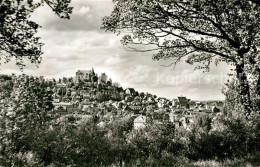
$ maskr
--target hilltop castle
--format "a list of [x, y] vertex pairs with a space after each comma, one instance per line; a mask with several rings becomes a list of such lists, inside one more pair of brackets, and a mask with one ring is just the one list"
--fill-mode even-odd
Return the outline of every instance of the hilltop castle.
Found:
[[111, 78], [108, 79], [108, 77], [105, 73], [101, 73], [100, 77], [98, 77], [97, 72], [96, 74], [93, 68], [90, 70], [78, 70], [76, 73], [75, 81], [77, 82], [77, 83], [81, 81], [92, 82], [105, 83], [105, 84], [109, 81], [111, 84], [112, 82]]
[[78, 70], [76, 73], [76, 79], [75, 77], [76, 82], [83, 81], [88, 81], [97, 82], [97, 74], [95, 73], [93, 67], [92, 70]]

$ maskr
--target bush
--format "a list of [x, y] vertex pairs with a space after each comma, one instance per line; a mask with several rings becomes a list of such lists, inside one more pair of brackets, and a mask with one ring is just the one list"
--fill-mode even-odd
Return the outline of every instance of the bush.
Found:
[[[57, 166], [110, 166], [115, 165], [122, 166], [123, 163], [127, 166], [177, 166], [183, 163], [188, 165], [190, 161], [225, 161], [228, 159], [241, 159], [260, 150], [260, 123], [259, 119], [247, 121], [239, 119], [230, 119], [225, 117], [213, 118], [202, 118], [196, 122], [190, 131], [181, 128], [175, 129], [170, 124], [158, 125], [152, 123], [142, 130], [138, 131], [132, 131], [132, 124], [133, 120], [124, 119], [115, 121], [105, 128], [101, 129], [96, 126], [96, 122], [92, 121], [80, 126], [80, 125], [75, 126], [68, 122], [63, 122], [51, 128], [48, 123], [37, 128], [29, 128], [25, 131], [20, 131], [17, 135], [13, 134], [12, 143], [11, 145], [7, 143], [3, 145], [6, 148], [1, 148], [1, 157], [0, 166], [11, 166], [12, 164], [16, 166], [46, 166], [50, 165]], [[245, 160], [258, 163], [257, 155]], [[216, 126], [222, 126], [225, 128], [216, 128]]]

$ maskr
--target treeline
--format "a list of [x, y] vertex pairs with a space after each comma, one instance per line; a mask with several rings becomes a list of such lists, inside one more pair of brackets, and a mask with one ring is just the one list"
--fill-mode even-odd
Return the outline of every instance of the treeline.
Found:
[[181, 128], [175, 128], [172, 124], [168, 123], [161, 125], [150, 122], [148, 126], [144, 129], [139, 131], [133, 131], [133, 119], [130, 117], [122, 118], [113, 122], [102, 128], [97, 126], [99, 119], [92, 119], [86, 122], [76, 126], [74, 123], [67, 120], [58, 123], [50, 122], [38, 124], [34, 122], [29, 123], [21, 129], [5, 129], [7, 133], [1, 133], [0, 166], [46, 166], [50, 165], [55, 166], [102, 166], [121, 165], [132, 166], [136, 165], [145, 166], [177, 166], [181, 163], [186, 163], [190, 161], [207, 160], [212, 160], [223, 161], [227, 159], [241, 158], [255, 152], [260, 151], [260, 123], [259, 119], [250, 120], [250, 123], [240, 119], [232, 120], [222, 115], [214, 118], [203, 115], [198, 117], [189, 131]]
[[224, 161], [228, 159], [242, 158], [260, 151], [260, 123], [259, 114], [252, 115], [248, 120], [243, 116], [238, 116], [243, 113], [234, 100], [236, 96], [231, 88], [226, 94], [228, 102], [224, 112], [212, 117], [206, 114], [197, 115], [192, 124], [188, 130], [181, 127], [177, 128], [171, 122], [165, 122], [162, 124], [157, 124], [155, 120], [148, 119], [146, 128], [139, 130], [133, 130], [133, 123], [134, 117], [128, 116], [124, 116], [102, 126], [99, 125], [103, 122], [101, 117], [94, 116], [89, 120], [80, 122], [77, 118], [67, 118], [52, 112], [51, 97], [52, 92], [46, 88], [49, 85], [43, 85], [36, 82], [33, 87], [26, 85], [20, 85], [19, 99], [12, 101], [12, 107], [2, 109], [0, 113], [0, 166], [110, 166], [154, 166], [180, 166], [191, 161], [208, 160]]
[[11, 80], [12, 79], [11, 76], [3, 74], [1, 74], [0, 77], [0, 79], [7, 80]]

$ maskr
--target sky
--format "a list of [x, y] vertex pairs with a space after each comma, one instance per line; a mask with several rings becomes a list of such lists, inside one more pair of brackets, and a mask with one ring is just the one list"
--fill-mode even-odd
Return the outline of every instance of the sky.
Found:
[[94, 68], [95, 72], [99, 74], [105, 72], [115, 82], [120, 83], [123, 88], [133, 87], [140, 92], [147, 92], [171, 99], [181, 96], [185, 96], [193, 100], [224, 100], [224, 95], [220, 92], [227, 79], [227, 74], [230, 73], [230, 66], [223, 64], [216, 66], [212, 65], [210, 72], [204, 73], [200, 70], [194, 70], [194, 66], [188, 64], [182, 61], [173, 69], [173, 67], [164, 67], [171, 63], [167, 61], [153, 61], [152, 58], [153, 53], [140, 53], [129, 51], [119, 42], [122, 37], [110, 32], [106, 32], [100, 29], [103, 17], [109, 15], [113, 8], [112, 0], [72, 0], [72, 5], [74, 9], [70, 20], [63, 20], [59, 18], [46, 6], [37, 9], [30, 18], [42, 26], [37, 35], [41, 37], [41, 41], [46, 44], [42, 48], [43, 50], [42, 61], [38, 68], [32, 64], [28, 64], [21, 73], [19, 68], [15, 66], [14, 61], [0, 66], [0, 73], [5, 74], [9, 74], [13, 73], [18, 74], [25, 73], [30, 75], [45, 76], [49, 78], [70, 77], [74, 77], [77, 70], [85, 70]]

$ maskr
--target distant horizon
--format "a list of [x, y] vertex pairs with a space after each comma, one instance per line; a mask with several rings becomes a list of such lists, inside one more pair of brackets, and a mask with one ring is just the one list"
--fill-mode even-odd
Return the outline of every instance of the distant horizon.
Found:
[[[85, 69], [77, 69], [76, 68], [75, 73], [74, 75], [66, 76], [59, 76], [61, 77], [56, 76], [56, 77], [40, 75], [36, 74], [28, 74], [21, 71], [17, 71], [13, 73], [4, 73], [0, 73], [0, 75], [10, 75], [14, 74], [18, 76], [21, 75], [25, 74], [25, 75], [37, 77], [44, 77], [46, 79], [55, 79], [57, 81], [58, 79], [62, 79], [64, 77], [68, 78], [71, 77], [74, 79], [76, 75], [76, 72], [79, 70], [90, 70], [93, 68], [87, 68]], [[193, 101], [203, 101], [201, 102], [210, 101], [223, 101], [226, 99], [202, 99], [204, 100], [197, 99], [193, 99], [189, 98], [189, 96], [182, 95], [178, 95], [174, 97], [170, 98], [169, 98], [162, 96], [157, 95], [159, 94], [152, 93], [148, 91], [144, 91], [137, 89], [134, 87], [126, 87], [122, 86], [120, 82], [115, 81], [115, 82], [113, 80], [113, 78], [111, 78], [113, 83], [118, 83], [120, 84], [118, 85], [121, 85], [123, 89], [132, 88], [133, 88], [140, 93], [140, 92], [149, 93], [157, 96], [158, 97], [166, 98], [171, 100], [176, 99], [179, 97], [185, 97], [192, 100]], [[105, 73], [107, 72], [103, 72], [99, 73], [95, 72], [96, 73], [97, 73], [99, 77], [101, 73]], [[95, 69], [93, 66], [94, 71], [95, 71]], [[108, 78], [110, 78], [109, 75]], [[1, 72], [1, 68], [0, 71]]]

